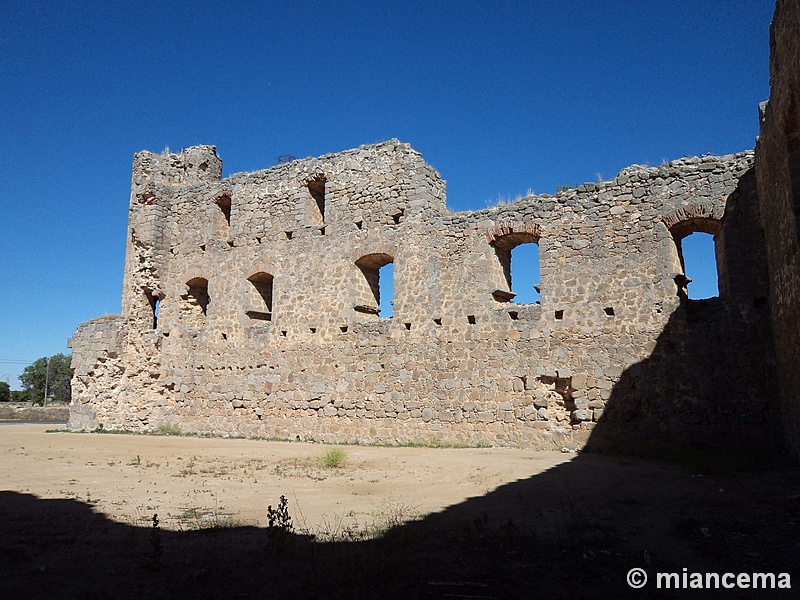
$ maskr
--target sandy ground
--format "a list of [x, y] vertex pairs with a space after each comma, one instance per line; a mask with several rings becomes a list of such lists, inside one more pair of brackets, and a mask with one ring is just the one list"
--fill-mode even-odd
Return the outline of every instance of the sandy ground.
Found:
[[[334, 527], [364, 527], [390, 510], [407, 517], [427, 515], [491, 491], [505, 483], [528, 478], [567, 461], [576, 455], [504, 448], [454, 449], [395, 447], [332, 446], [295, 442], [276, 442], [230, 439], [51, 432], [59, 425], [0, 423], [0, 488], [31, 494], [44, 499], [72, 499], [93, 505], [96, 510], [121, 523], [147, 525], [155, 513], [167, 529], [183, 529], [197, 525], [196, 520], [229, 519], [233, 524], [267, 526], [267, 505], [277, 506], [280, 495], [286, 495], [295, 525], [312, 531]], [[332, 448], [344, 449], [348, 462], [341, 468], [325, 468], [319, 459]]]
[[[45, 433], [58, 425], [0, 423], [0, 598], [153, 599], [198, 598], [320, 598], [329, 599], [486, 598], [505, 599], [684, 598], [687, 591], [655, 589], [651, 581], [660, 572], [785, 573], [791, 589], [749, 590], [703, 590], [691, 598], [796, 598], [800, 578], [800, 466], [774, 454], [754, 458], [751, 451], [667, 448], [651, 456], [546, 453], [505, 448], [457, 449], [338, 446], [289, 442], [107, 434]], [[267, 506], [277, 507], [281, 494], [286, 496], [294, 530], [267, 528]], [[348, 463], [340, 468], [324, 468], [319, 459], [331, 449], [344, 449]], [[626, 573], [641, 567], [652, 579], [643, 590], [628, 587]]]

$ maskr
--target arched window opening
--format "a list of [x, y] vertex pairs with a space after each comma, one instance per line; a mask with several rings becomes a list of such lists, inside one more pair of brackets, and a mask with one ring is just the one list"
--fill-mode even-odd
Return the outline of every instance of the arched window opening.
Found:
[[512, 227], [500, 226], [498, 236], [492, 230], [492, 238], [490, 242], [494, 247], [502, 276], [498, 273], [494, 278], [501, 287], [492, 291], [493, 298], [499, 302], [514, 302], [518, 304], [535, 304], [540, 302], [541, 281], [540, 276], [539, 231], [534, 226], [530, 226], [536, 232], [526, 231], [513, 231]]
[[227, 226], [230, 227], [231, 217], [231, 210], [232, 204], [231, 195], [228, 193], [222, 193], [216, 197], [215, 201], [221, 212]]
[[205, 278], [197, 277], [186, 282], [186, 293], [181, 296], [182, 301], [181, 306], [182, 321], [188, 326], [193, 327], [203, 327], [210, 299], [208, 292], [208, 282]]
[[363, 276], [362, 283], [357, 291], [355, 310], [362, 313], [378, 315], [385, 318], [393, 316], [394, 282], [393, 257], [384, 253], [375, 253], [364, 256], [357, 260], [356, 264]]
[[263, 272], [258, 272], [247, 279], [252, 285], [248, 299], [250, 307], [246, 312], [248, 317], [254, 320], [272, 321], [273, 303], [273, 276]]
[[321, 225], [325, 223], [326, 213], [326, 204], [325, 191], [326, 181], [325, 177], [320, 174], [307, 181], [307, 187], [312, 200], [311, 205], [311, 224], [316, 225]]
[[511, 292], [515, 294], [514, 302], [521, 304], [534, 304], [540, 302], [540, 268], [539, 247], [538, 243], [529, 242], [520, 244], [511, 250], [509, 263], [509, 285]]
[[[662, 222], [667, 225], [674, 241], [675, 253], [672, 254], [669, 268], [677, 288], [676, 293], [682, 299], [704, 299], [719, 296], [719, 289], [727, 290], [725, 278], [727, 274], [726, 264], [719, 262], [725, 260], [724, 248], [717, 248], [717, 234], [722, 233], [723, 223], [721, 211], [717, 206], [707, 204], [694, 204], [683, 206], [661, 217]], [[723, 285], [719, 284], [722, 275]]]
[[147, 299], [151, 309], [152, 315], [152, 329], [156, 329], [158, 325], [158, 315], [159, 309], [160, 299], [157, 295], [153, 295], [152, 290], [145, 290], [145, 295]]
[[714, 236], [708, 233], [700, 232], [694, 232], [676, 241], [685, 280], [686, 291], [688, 299], [705, 299], [719, 296], [718, 275], [716, 255], [716, 248]]

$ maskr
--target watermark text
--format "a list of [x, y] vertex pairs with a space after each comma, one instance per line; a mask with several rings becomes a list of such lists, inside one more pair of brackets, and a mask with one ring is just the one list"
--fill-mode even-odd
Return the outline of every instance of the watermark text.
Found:
[[[789, 573], [727, 573], [690, 572], [686, 567], [681, 572], [661, 573], [654, 573], [655, 587], [659, 589], [791, 589], [791, 579]], [[627, 582], [630, 587], [637, 589], [645, 587], [648, 582], [648, 573], [642, 568], [633, 568], [627, 574]]]

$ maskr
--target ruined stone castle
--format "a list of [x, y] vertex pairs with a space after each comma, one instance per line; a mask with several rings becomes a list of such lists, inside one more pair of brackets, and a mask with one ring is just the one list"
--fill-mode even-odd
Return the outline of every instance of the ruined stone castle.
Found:
[[[395, 140], [222, 178], [222, 164], [213, 146], [196, 146], [174, 154], [138, 153], [134, 159], [121, 315], [84, 322], [71, 339], [74, 370], [70, 428], [150, 430], [169, 423], [186, 432], [366, 443], [502, 444], [543, 448], [571, 446], [620, 437], [663, 436], [688, 442], [759, 442], [779, 440], [782, 422], [800, 428], [798, 364], [798, 206], [794, 164], [800, 120], [793, 90], [798, 90], [797, 3], [779, 2], [772, 56], [793, 66], [783, 72], [773, 64], [773, 92], [758, 149], [733, 155], [686, 158], [656, 167], [631, 166], [611, 180], [476, 211], [452, 212], [445, 207], [445, 182], [410, 146]], [[714, 234], [720, 297], [690, 301], [680, 241], [695, 230]], [[539, 246], [539, 302], [517, 303], [511, 285], [513, 275], [529, 267], [512, 260], [512, 250], [523, 243]], [[393, 315], [380, 308], [388, 284], [380, 269], [393, 264]]]

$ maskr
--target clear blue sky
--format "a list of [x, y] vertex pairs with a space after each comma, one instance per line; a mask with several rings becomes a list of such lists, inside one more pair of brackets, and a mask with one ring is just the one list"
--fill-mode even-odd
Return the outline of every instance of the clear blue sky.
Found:
[[687, 1], [569, 1], [241, 2], [70, 2], [5, 0], [0, 18], [0, 225], [0, 378], [18, 389], [19, 362], [66, 351], [66, 339], [81, 321], [119, 311], [132, 153], [214, 143], [224, 162], [224, 174], [272, 167], [278, 155], [314, 156], [393, 138], [412, 144], [448, 181], [448, 205], [455, 210], [473, 209], [527, 192], [552, 193], [558, 185], [609, 178], [632, 163], [653, 165], [686, 155], [730, 153], [752, 148], [758, 131], [757, 103], [768, 98], [768, 27], [775, 4], [770, 0]]

